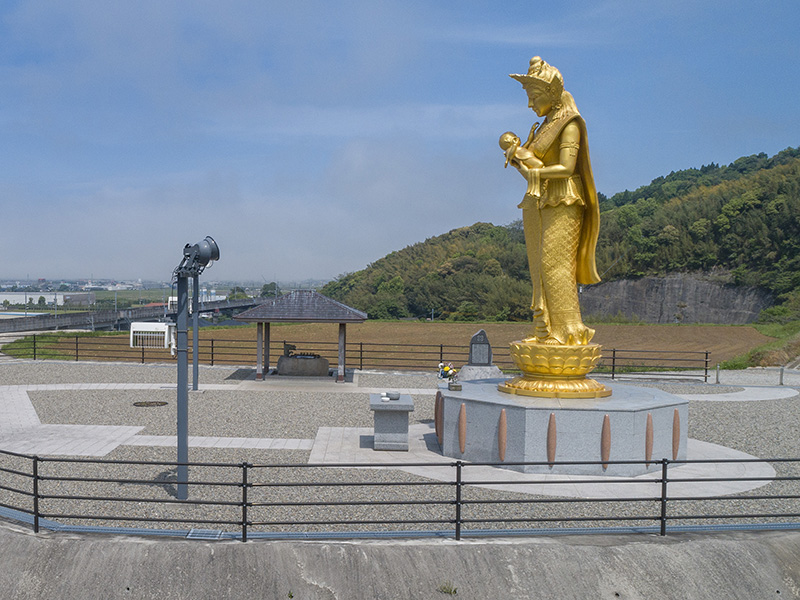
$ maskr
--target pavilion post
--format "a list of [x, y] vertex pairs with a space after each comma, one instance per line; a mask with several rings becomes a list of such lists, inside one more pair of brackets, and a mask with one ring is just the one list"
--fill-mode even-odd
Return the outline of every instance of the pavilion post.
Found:
[[263, 323], [258, 321], [257, 326], [257, 353], [256, 376], [256, 380], [263, 380]]
[[346, 346], [346, 323], [339, 323], [338, 348], [338, 370], [337, 381], [342, 383], [345, 379]]
[[270, 323], [265, 321], [264, 326], [264, 335], [263, 350], [264, 348], [263, 366], [265, 375], [269, 375], [270, 363]]

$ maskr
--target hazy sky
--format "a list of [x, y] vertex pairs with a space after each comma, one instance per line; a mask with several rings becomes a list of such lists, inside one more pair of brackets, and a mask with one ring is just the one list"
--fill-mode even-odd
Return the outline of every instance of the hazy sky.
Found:
[[505, 168], [497, 139], [507, 129], [524, 135], [535, 121], [522, 87], [507, 74], [525, 72], [531, 55], [539, 55], [560, 69], [585, 118], [598, 190], [608, 195], [648, 183], [652, 178], [677, 170], [800, 145], [800, 3], [793, 1], [630, 0], [572, 2], [408, 0], [316, 1], [6, 1], [0, 3], [0, 234], [4, 255], [0, 278], [169, 278], [184, 245], [212, 235], [221, 247], [221, 260], [202, 277], [210, 280], [331, 278], [360, 268], [394, 250], [478, 221], [506, 224], [517, 218], [525, 183], [515, 171]]

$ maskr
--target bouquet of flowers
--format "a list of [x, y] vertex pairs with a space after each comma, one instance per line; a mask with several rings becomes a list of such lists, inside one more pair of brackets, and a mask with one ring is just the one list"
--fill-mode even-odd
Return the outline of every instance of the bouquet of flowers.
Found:
[[439, 378], [448, 380], [452, 382], [456, 380], [457, 370], [453, 367], [452, 363], [445, 364], [440, 362], [439, 367]]

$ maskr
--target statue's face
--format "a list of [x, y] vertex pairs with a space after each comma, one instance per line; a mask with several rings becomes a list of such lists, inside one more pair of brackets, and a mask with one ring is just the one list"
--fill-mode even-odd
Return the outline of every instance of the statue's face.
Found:
[[532, 90], [529, 94], [529, 106], [540, 118], [548, 114], [552, 108], [553, 103], [548, 94]]

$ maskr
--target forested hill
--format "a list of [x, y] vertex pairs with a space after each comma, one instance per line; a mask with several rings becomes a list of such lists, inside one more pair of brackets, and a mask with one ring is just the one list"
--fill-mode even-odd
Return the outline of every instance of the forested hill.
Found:
[[342, 276], [322, 288], [322, 293], [368, 313], [371, 318], [394, 318], [410, 316], [430, 316], [432, 309], [436, 318], [447, 317], [458, 320], [486, 319], [521, 320], [528, 319], [531, 289], [527, 267], [527, 260], [522, 229], [519, 223], [503, 227], [485, 223], [477, 223], [469, 227], [460, 228], [392, 253], [370, 265], [364, 270]]
[[[727, 166], [713, 164], [671, 173], [633, 191], [625, 191], [609, 198], [601, 195], [601, 227], [597, 253], [598, 269], [606, 280], [665, 274], [672, 272], [706, 272], [712, 270], [736, 284], [761, 286], [772, 292], [784, 306], [768, 309], [769, 317], [800, 318], [800, 149], [789, 149], [769, 158], [765, 153], [741, 158]], [[517, 221], [505, 227], [482, 223], [454, 230], [392, 253], [356, 273], [344, 275], [324, 287], [320, 292], [369, 313], [371, 318], [385, 318], [429, 315], [433, 309], [437, 318], [518, 320], [529, 320], [530, 285], [521, 223]]]

